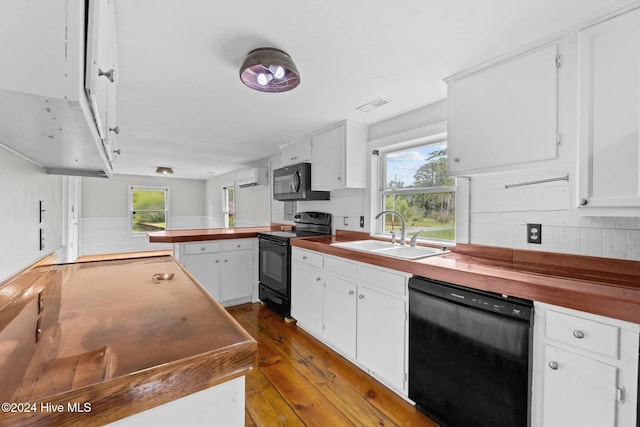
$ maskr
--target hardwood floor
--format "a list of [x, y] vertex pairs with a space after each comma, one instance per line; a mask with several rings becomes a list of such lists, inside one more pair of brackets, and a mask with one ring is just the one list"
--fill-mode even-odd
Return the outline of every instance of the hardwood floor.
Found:
[[258, 366], [246, 378], [246, 426], [438, 426], [436, 424], [404, 400], [293, 323], [285, 323], [283, 318], [256, 302], [227, 308], [231, 315], [258, 341]]

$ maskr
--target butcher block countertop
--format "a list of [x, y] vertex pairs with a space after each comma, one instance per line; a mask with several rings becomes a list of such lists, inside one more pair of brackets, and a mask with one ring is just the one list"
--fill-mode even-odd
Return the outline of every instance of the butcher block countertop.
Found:
[[[170, 255], [139, 258], [43, 266], [37, 266], [0, 284], [0, 402], [7, 402], [0, 412], [0, 425], [103, 425], [247, 374], [254, 367], [257, 351], [256, 342], [231, 317]], [[155, 274], [173, 273], [171, 280], [153, 280]]]
[[227, 239], [248, 238], [257, 237], [258, 233], [273, 230], [280, 230], [280, 226], [266, 226], [262, 227], [254, 227], [222, 228], [193, 229], [175, 230], [168, 230], [148, 233], [150, 243], [181, 243], [195, 241], [218, 240]]
[[407, 260], [331, 246], [332, 243], [354, 240], [371, 239], [367, 234], [355, 232], [340, 232], [333, 236], [295, 238], [290, 242], [293, 246], [380, 266], [434, 279], [482, 290], [539, 301], [636, 323], [640, 323], [640, 262], [606, 258], [580, 256], [545, 252], [459, 244], [448, 253], [416, 260]]

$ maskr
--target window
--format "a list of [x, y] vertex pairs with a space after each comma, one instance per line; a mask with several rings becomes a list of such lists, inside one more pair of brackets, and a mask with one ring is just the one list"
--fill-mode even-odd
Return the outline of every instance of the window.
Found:
[[225, 228], [235, 228], [235, 188], [233, 184], [228, 185], [223, 187], [223, 203], [224, 225]]
[[166, 229], [168, 218], [168, 188], [150, 187], [130, 186], [130, 225], [132, 234], [145, 233], [155, 231], [161, 231]]
[[[380, 160], [381, 181], [380, 190], [380, 210], [396, 210], [405, 218], [407, 238], [419, 232], [419, 238], [424, 239], [451, 242], [455, 242], [455, 205], [456, 193], [455, 180], [446, 176], [447, 152], [446, 139], [428, 144], [381, 153]], [[396, 215], [386, 214], [384, 220], [377, 221], [379, 234], [390, 234], [393, 230], [398, 238], [401, 224]]]

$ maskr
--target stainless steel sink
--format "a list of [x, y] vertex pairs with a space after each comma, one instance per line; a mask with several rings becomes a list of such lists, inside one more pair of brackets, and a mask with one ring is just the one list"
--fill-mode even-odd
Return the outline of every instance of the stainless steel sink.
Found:
[[405, 259], [417, 259], [439, 255], [449, 252], [448, 250], [428, 247], [418, 246], [413, 247], [394, 244], [387, 242], [376, 240], [362, 240], [357, 241], [333, 243], [330, 245], [363, 252], [374, 253], [380, 255]]

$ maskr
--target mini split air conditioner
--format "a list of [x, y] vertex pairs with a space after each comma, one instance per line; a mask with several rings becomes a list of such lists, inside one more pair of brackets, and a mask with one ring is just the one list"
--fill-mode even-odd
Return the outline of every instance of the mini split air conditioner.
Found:
[[254, 186], [259, 185], [268, 185], [268, 170], [265, 168], [253, 168], [251, 169], [245, 170], [238, 173], [236, 179], [238, 187], [242, 188]]

